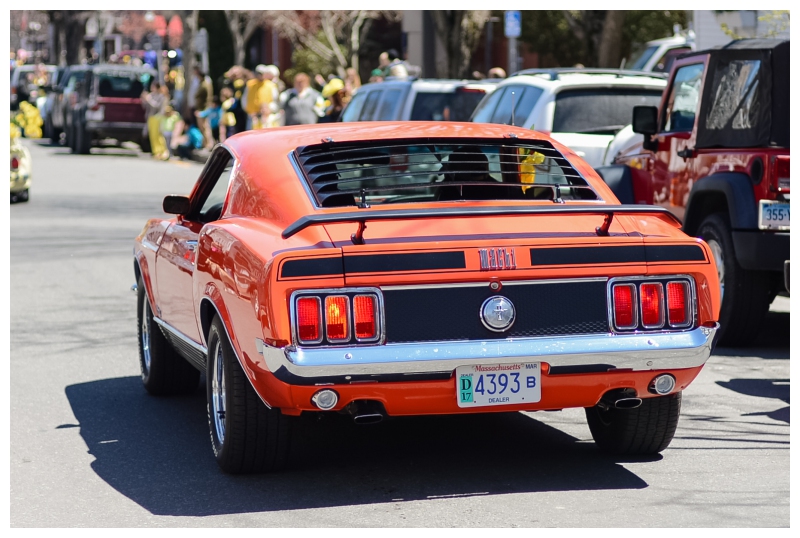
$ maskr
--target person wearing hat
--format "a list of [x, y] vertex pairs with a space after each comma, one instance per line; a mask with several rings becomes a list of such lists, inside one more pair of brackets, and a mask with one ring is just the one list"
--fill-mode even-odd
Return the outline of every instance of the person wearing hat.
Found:
[[277, 86], [272, 80], [275, 75], [276, 67], [261, 64], [256, 67], [256, 77], [247, 81], [245, 91], [242, 99], [244, 103], [244, 108], [248, 115], [248, 129], [260, 128], [268, 126], [268, 117], [271, 112], [271, 104], [275, 101], [277, 94]]
[[343, 80], [335, 77], [324, 86], [321, 93], [323, 98], [329, 101], [330, 103], [323, 117], [319, 119], [319, 123], [337, 122], [344, 107], [344, 103], [346, 95], [345, 84]]

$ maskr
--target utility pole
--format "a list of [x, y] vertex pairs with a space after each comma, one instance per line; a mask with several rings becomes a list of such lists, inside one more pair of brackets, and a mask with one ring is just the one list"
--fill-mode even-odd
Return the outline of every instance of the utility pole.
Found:
[[519, 69], [519, 64], [517, 48], [517, 39], [521, 34], [521, 11], [505, 11], [504, 16], [504, 28], [505, 36], [508, 40], [508, 76], [510, 76]]

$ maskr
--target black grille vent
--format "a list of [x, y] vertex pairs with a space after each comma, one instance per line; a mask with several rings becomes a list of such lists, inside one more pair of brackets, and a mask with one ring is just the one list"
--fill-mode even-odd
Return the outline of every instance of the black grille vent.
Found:
[[328, 143], [298, 148], [295, 155], [318, 205], [323, 207], [374, 204], [396, 202], [469, 199], [474, 200], [555, 199], [596, 200], [598, 196], [566, 158], [547, 141], [466, 138], [462, 139], [413, 139], [363, 143]]
[[[383, 290], [384, 300], [387, 343], [460, 340], [492, 340], [514, 338], [605, 333], [609, 333], [606, 287], [606, 281], [574, 281], [512, 285], [506, 285], [498, 292], [490, 290], [488, 285], [480, 287], [434, 288]], [[515, 305], [516, 319], [510, 330], [500, 333], [489, 331], [480, 321], [480, 309], [485, 299], [495, 295], [503, 295]]]

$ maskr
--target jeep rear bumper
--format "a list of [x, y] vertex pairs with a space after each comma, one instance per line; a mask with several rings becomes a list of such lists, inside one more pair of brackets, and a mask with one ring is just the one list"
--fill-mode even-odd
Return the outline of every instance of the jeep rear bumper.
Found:
[[768, 232], [756, 230], [733, 230], [732, 235], [736, 257], [742, 268], [748, 270], [784, 272], [784, 262], [790, 258], [790, 232]]

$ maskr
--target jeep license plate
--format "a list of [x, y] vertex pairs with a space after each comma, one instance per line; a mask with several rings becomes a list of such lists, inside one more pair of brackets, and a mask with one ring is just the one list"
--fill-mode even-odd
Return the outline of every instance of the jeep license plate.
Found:
[[541, 401], [541, 387], [540, 362], [532, 363], [515, 363], [495, 365], [479, 365], [461, 366], [456, 369], [456, 395], [459, 407], [466, 408], [505, 405], [524, 403], [535, 403]]
[[759, 204], [759, 216], [758, 225], [760, 229], [773, 230], [789, 230], [790, 226], [790, 203], [777, 202], [766, 200], [761, 200]]

